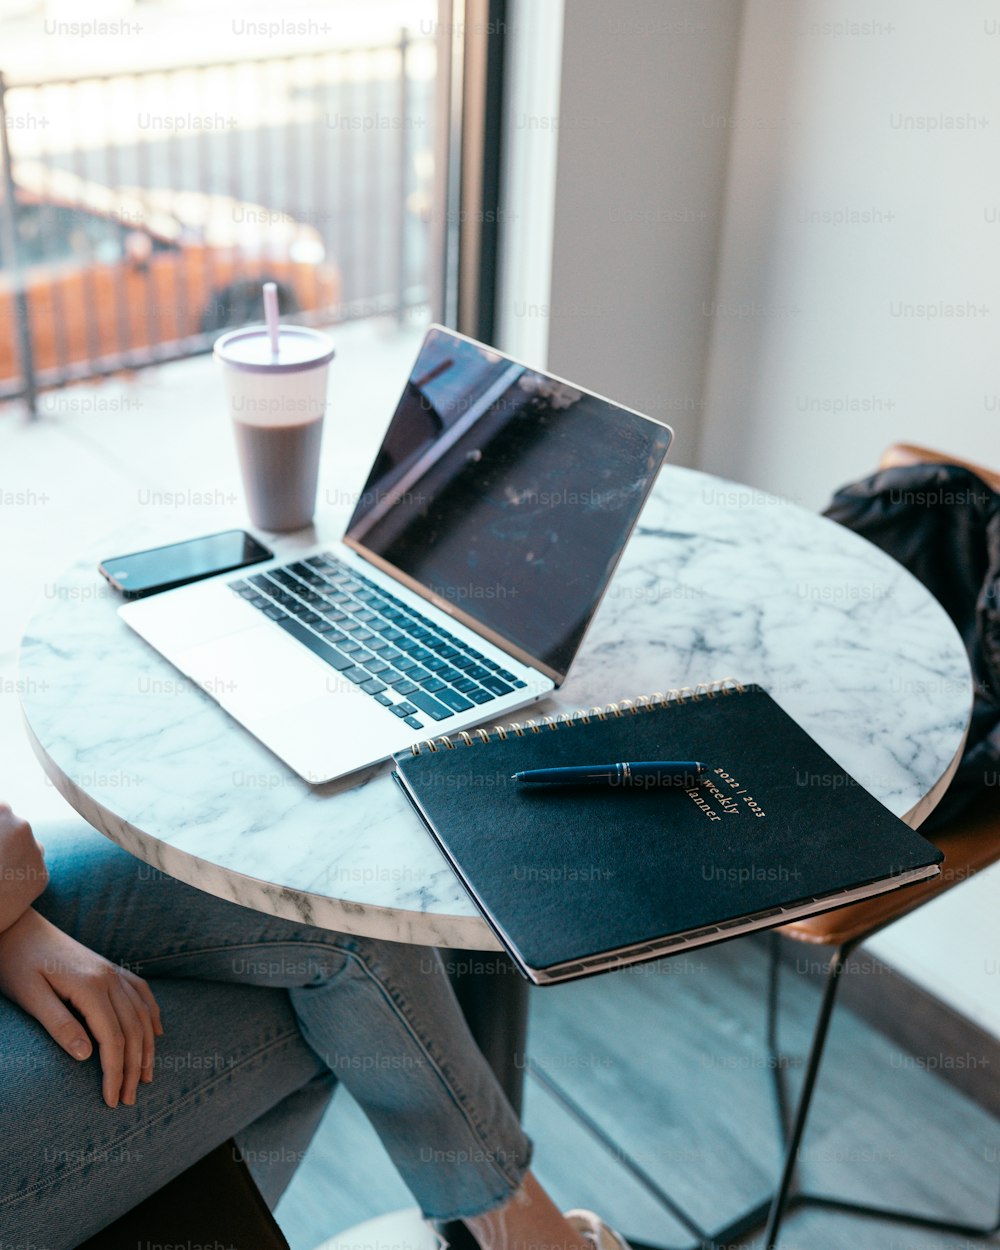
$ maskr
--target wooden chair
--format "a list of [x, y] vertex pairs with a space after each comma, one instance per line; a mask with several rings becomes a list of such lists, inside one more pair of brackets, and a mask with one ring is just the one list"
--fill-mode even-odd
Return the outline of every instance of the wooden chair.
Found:
[[[794, 941], [830, 948], [825, 983], [798, 1103], [790, 1117], [786, 1116], [787, 1101], [776, 1039], [776, 1016], [780, 962], [778, 937], [773, 944], [768, 1016], [768, 1033], [780, 1121], [785, 1132], [785, 1157], [778, 1188], [771, 1201], [763, 1250], [774, 1250], [784, 1214], [795, 1207], [809, 1204], [970, 1237], [988, 1237], [1000, 1228], [1000, 1211], [990, 1228], [935, 1219], [893, 1209], [831, 1199], [792, 1190], [795, 1165], [811, 1102], [837, 993], [851, 953], [874, 934], [1000, 858], [1000, 806], [994, 796], [987, 796], [965, 815], [930, 836], [946, 855], [940, 875], [934, 880], [781, 927], [776, 933]], [[1000, 493], [1000, 473], [912, 444], [897, 444], [888, 448], [880, 461], [879, 469], [941, 463], [956, 464], [973, 472], [993, 490]]]

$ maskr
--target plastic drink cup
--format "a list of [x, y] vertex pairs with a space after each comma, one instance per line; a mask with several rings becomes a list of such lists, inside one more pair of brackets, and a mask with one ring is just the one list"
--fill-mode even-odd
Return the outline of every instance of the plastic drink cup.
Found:
[[330, 336], [312, 328], [294, 325], [259, 325], [234, 330], [217, 339], [213, 353], [222, 366], [249, 516], [254, 525], [268, 531], [289, 531], [308, 525], [314, 516], [329, 364], [335, 353]]

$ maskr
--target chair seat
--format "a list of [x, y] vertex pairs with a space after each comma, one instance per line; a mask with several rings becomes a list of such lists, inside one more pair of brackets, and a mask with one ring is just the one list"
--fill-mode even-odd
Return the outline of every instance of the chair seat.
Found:
[[1000, 859], [1000, 796], [989, 795], [978, 801], [967, 816], [956, 820], [930, 839], [945, 853], [940, 875], [930, 881], [892, 891], [886, 894], [780, 927], [778, 932], [799, 942], [835, 946], [855, 941], [894, 921], [939, 894]]
[[224, 1247], [228, 1250], [289, 1250], [288, 1244], [252, 1178], [233, 1138], [216, 1148], [112, 1224], [79, 1245], [76, 1250], [134, 1250], [157, 1246]]

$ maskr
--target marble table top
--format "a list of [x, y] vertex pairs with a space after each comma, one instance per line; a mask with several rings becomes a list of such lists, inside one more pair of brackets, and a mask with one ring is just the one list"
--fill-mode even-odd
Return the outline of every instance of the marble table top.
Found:
[[[498, 944], [391, 779], [388, 763], [317, 788], [308, 786], [123, 624], [116, 612], [119, 601], [95, 571], [101, 551], [88, 556], [48, 589], [23, 639], [20, 674], [24, 714], [34, 748], [55, 786], [86, 820], [145, 862], [213, 894], [268, 912], [338, 930], [441, 946], [492, 949]], [[865, 541], [826, 519], [772, 496], [691, 470], [664, 469], [567, 682], [554, 696], [523, 714], [536, 716], [728, 677], [760, 683], [844, 767], [895, 813], [916, 827], [935, 806], [955, 769], [973, 700], [969, 666], [958, 634], [940, 606], [906, 571]], [[334, 510], [319, 518], [316, 529], [272, 542], [279, 556], [340, 535], [344, 519]], [[133, 532], [124, 548], [141, 545]]]

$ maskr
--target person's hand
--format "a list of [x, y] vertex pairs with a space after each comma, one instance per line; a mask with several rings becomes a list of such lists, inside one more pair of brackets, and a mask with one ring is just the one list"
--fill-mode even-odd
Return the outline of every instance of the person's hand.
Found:
[[[75, 1059], [86, 1060], [94, 1052], [88, 1031], [98, 1045], [103, 1076], [102, 1091], [107, 1106], [134, 1105], [139, 1080], [152, 1081], [155, 1037], [163, 1033], [158, 1005], [146, 981], [86, 948], [30, 908], [0, 936], [0, 991], [40, 1022], [56, 1042]], [[74, 1007], [87, 1027], [66, 1006]]]
[[0, 933], [7, 929], [24, 913], [46, 888], [49, 880], [42, 848], [34, 838], [29, 823], [15, 816], [8, 804], [0, 803]]

